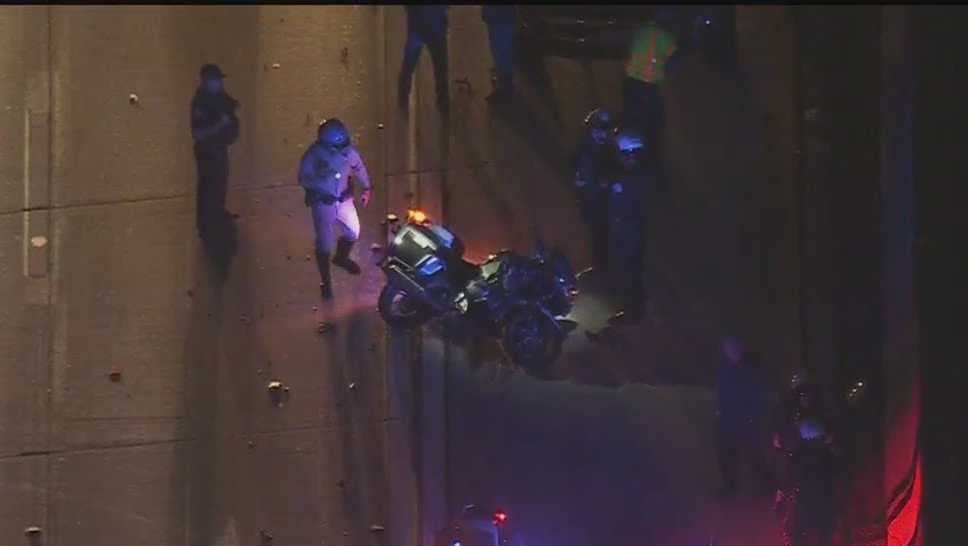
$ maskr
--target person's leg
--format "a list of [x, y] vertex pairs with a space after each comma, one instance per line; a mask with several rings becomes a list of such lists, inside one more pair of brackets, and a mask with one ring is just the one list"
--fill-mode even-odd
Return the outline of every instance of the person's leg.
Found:
[[337, 207], [333, 205], [328, 205], [321, 203], [314, 203], [311, 207], [315, 233], [315, 258], [320, 277], [320, 291], [322, 299], [330, 301], [333, 297], [330, 270], [330, 259], [333, 252], [333, 224], [337, 217]]
[[721, 491], [726, 494], [731, 494], [735, 492], [736, 486], [736, 452], [734, 435], [724, 430], [720, 427], [717, 431], [717, 458], [721, 474]]
[[489, 35], [492, 57], [497, 75], [497, 90], [508, 94], [514, 90], [514, 53], [515, 23], [502, 22], [488, 26]]
[[229, 159], [227, 150], [220, 150], [215, 156], [213, 163], [213, 193], [212, 212], [218, 216], [219, 220], [225, 220], [229, 215], [225, 205], [227, 197], [229, 170]]
[[407, 34], [398, 82], [398, 99], [402, 107], [406, 107], [409, 97], [412, 85], [413, 76], [423, 46], [423, 42], [420, 36], [416, 31], [411, 29]]
[[446, 32], [442, 34], [427, 37], [427, 44], [431, 57], [434, 72], [436, 96], [439, 103], [446, 103], [449, 99], [448, 51]]
[[336, 219], [341, 229], [341, 235], [337, 243], [336, 252], [332, 260], [333, 264], [344, 269], [353, 275], [359, 275], [361, 271], [360, 266], [350, 258], [350, 253], [360, 234], [360, 223], [357, 210], [353, 199], [349, 199], [336, 205]]
[[194, 153], [197, 173], [196, 198], [196, 227], [200, 236], [204, 236], [208, 231], [208, 223], [210, 219], [207, 214], [211, 193], [210, 186], [212, 185], [211, 180], [209, 164], [206, 154], [196, 149]]

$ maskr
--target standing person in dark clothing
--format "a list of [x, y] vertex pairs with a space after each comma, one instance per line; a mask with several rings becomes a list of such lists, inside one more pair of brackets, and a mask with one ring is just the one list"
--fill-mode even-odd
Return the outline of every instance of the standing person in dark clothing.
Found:
[[581, 213], [589, 231], [593, 261], [593, 271], [606, 272], [608, 268], [609, 232], [609, 186], [615, 176], [614, 145], [612, 138], [612, 119], [610, 113], [602, 108], [597, 108], [587, 115], [584, 122], [585, 128], [580, 139], [575, 156], [575, 173], [573, 182], [578, 192]]
[[426, 45], [430, 53], [435, 77], [437, 104], [445, 107], [449, 102], [447, 30], [448, 26], [447, 5], [409, 5], [405, 7], [407, 16], [407, 36], [398, 83], [398, 100], [401, 108], [406, 109], [411, 91], [413, 75], [423, 46]]
[[515, 35], [517, 27], [517, 7], [512, 5], [485, 5], [481, 7], [482, 18], [487, 27], [490, 48], [495, 71], [497, 75], [495, 88], [486, 100], [507, 99], [514, 97], [516, 93], [514, 82], [515, 58]]
[[774, 447], [785, 455], [783, 482], [777, 496], [777, 502], [786, 508], [784, 531], [786, 543], [793, 546], [806, 546], [812, 536], [817, 546], [830, 546], [836, 525], [835, 490], [835, 460], [833, 448], [833, 431], [830, 419], [820, 402], [819, 391], [803, 372], [798, 372], [793, 378], [785, 404], [783, 418], [774, 435]]
[[610, 235], [610, 277], [619, 294], [620, 310], [609, 319], [609, 324], [616, 326], [636, 324], [644, 319], [646, 312], [646, 304], [644, 272], [645, 218], [647, 193], [653, 181], [652, 166], [646, 159], [647, 150], [643, 138], [636, 132], [622, 129], [616, 132], [615, 143], [619, 160], [619, 175], [610, 187], [611, 193], [609, 207]]
[[235, 112], [240, 104], [224, 90], [224, 73], [216, 64], [205, 64], [200, 69], [201, 82], [191, 103], [191, 126], [198, 177], [196, 200], [196, 224], [200, 237], [207, 237], [213, 229], [237, 216], [225, 210], [227, 191], [229, 168], [228, 146], [234, 143], [239, 136], [240, 124]]
[[716, 372], [718, 457], [721, 473], [722, 484], [721, 493], [728, 496], [735, 493], [737, 482], [737, 465], [739, 456], [743, 457], [756, 474], [764, 491], [775, 491], [774, 478], [767, 463], [765, 446], [760, 440], [760, 428], [767, 400], [758, 362], [749, 356], [739, 340], [733, 336], [727, 336], [723, 343], [723, 359]]
[[663, 96], [663, 88], [668, 73], [675, 68], [678, 46], [676, 39], [672, 32], [674, 19], [669, 7], [654, 7], [654, 13], [651, 19], [635, 33], [625, 71], [623, 86], [624, 120], [641, 132], [650, 142], [653, 154], [658, 157], [665, 117], [665, 106]]

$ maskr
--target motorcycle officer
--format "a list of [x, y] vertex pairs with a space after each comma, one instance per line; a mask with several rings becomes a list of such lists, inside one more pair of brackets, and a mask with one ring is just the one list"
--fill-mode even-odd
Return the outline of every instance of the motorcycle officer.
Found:
[[645, 160], [646, 148], [644, 140], [639, 133], [626, 129], [620, 129], [616, 131], [615, 144], [618, 153], [620, 172], [617, 178], [610, 186], [611, 193], [609, 205], [610, 237], [611, 241], [610, 260], [610, 276], [619, 293], [620, 310], [608, 320], [612, 326], [635, 324], [641, 322], [645, 315], [644, 258], [646, 197], [653, 178], [650, 164]]
[[584, 121], [585, 128], [579, 142], [575, 156], [575, 172], [573, 182], [577, 189], [582, 218], [588, 227], [593, 261], [593, 271], [606, 272], [608, 268], [609, 224], [608, 208], [609, 196], [609, 181], [613, 179], [615, 174], [614, 151], [612, 140], [612, 118], [610, 113], [602, 108], [596, 108], [587, 114]]
[[784, 536], [787, 546], [805, 546], [811, 534], [819, 546], [829, 546], [836, 527], [834, 437], [830, 419], [820, 402], [819, 392], [815, 384], [802, 371], [794, 374], [785, 404], [783, 419], [773, 437], [774, 448], [784, 455], [783, 489], [777, 492], [776, 502], [778, 508], [785, 508]]
[[[315, 256], [320, 278], [320, 293], [322, 300], [333, 300], [332, 283], [330, 273], [330, 261], [353, 275], [360, 275], [360, 266], [350, 258], [350, 253], [360, 234], [360, 223], [353, 197], [354, 188], [350, 181], [351, 176], [363, 186], [361, 199], [364, 206], [368, 205], [373, 195], [367, 170], [359, 153], [351, 144], [349, 132], [343, 123], [337, 118], [331, 118], [321, 123], [318, 129], [317, 140], [302, 156], [298, 176], [299, 181], [305, 192], [305, 204], [311, 209], [315, 232]], [[338, 223], [342, 231], [333, 254], [334, 223]]]

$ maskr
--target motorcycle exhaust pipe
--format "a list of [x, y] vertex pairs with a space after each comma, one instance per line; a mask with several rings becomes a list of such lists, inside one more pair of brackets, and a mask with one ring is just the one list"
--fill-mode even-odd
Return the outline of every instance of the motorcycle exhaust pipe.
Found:
[[447, 312], [447, 308], [431, 298], [427, 291], [409, 276], [397, 265], [391, 265], [386, 270], [388, 281], [408, 295], [415, 298], [422, 303], [433, 309], [439, 314]]

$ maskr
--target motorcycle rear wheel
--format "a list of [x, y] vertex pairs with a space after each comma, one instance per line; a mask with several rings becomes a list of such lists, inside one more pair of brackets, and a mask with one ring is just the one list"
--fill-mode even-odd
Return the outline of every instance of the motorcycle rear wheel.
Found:
[[420, 327], [431, 318], [431, 312], [403, 291], [390, 283], [387, 283], [381, 291], [378, 300], [378, 312], [383, 319], [391, 328], [404, 330], [408, 330]]
[[514, 363], [532, 373], [542, 374], [547, 372], [561, 352], [564, 339], [553, 318], [535, 307], [524, 307], [512, 312], [505, 321], [501, 340], [505, 351]]

